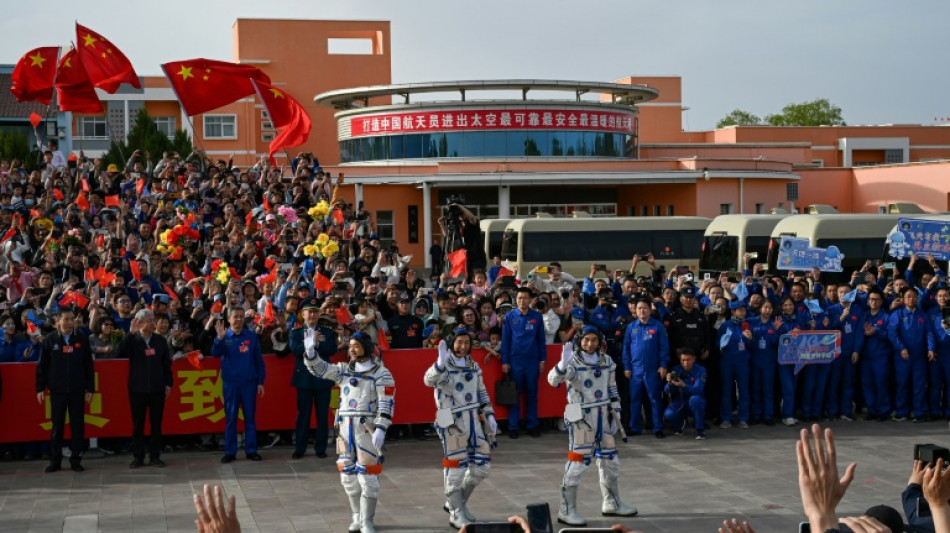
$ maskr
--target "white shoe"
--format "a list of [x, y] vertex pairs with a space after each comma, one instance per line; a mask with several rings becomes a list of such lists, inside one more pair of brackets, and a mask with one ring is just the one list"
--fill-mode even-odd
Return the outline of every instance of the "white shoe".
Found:
[[782, 420], [782, 423], [786, 426], [793, 426], [797, 424], [797, 420], [794, 418], [790, 417]]
[[720, 429], [728, 429], [732, 427], [732, 425], [731, 421], [725, 420], [719, 425]]
[[749, 429], [749, 425], [747, 422], [743, 421], [739, 421], [738, 426], [738, 428], [743, 429]]

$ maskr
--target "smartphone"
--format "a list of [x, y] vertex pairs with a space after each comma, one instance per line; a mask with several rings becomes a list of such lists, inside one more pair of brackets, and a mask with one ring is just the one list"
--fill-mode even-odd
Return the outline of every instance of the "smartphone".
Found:
[[704, 273], [703, 278], [705, 280], [709, 280], [711, 277], [710, 273], [706, 272], [708, 273]]
[[607, 268], [605, 264], [595, 264], [595, 268], [599, 271], [602, 271], [606, 272], [607, 270]]
[[688, 281], [692, 282], [694, 279], [694, 277], [693, 273], [689, 272], [688, 272], [683, 276], [686, 281]]
[[551, 517], [549, 503], [538, 503], [536, 504], [530, 504], [526, 506], [527, 515], [526, 517], [532, 533], [553, 533], [553, 527]]
[[883, 263], [883, 267], [888, 270], [892, 270], [897, 267], [895, 262], [885, 262], [887, 263]]
[[917, 516], [921, 518], [931, 517], [932, 515], [931, 510], [928, 503], [924, 497], [918, 497], [916, 503], [916, 508]]
[[747, 256], [751, 259], [757, 259], [759, 256], [758, 252], [749, 252]]
[[466, 525], [465, 529], [467, 533], [522, 533], [522, 529], [519, 525], [507, 522], [475, 522]]
[[549, 271], [549, 267], [547, 266], [538, 266], [535, 271], [535, 272], [540, 274], [543, 273], [548, 273]]

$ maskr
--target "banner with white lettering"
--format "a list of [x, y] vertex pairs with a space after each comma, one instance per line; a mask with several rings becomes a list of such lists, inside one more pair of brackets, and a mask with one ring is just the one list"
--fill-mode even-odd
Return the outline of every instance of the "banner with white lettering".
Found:
[[778, 363], [785, 365], [795, 365], [796, 375], [806, 364], [829, 364], [841, 354], [841, 331], [794, 331], [787, 334], [781, 335], [779, 340]]
[[842, 272], [842, 262], [845, 256], [834, 246], [823, 248], [811, 247], [809, 239], [784, 236], [781, 239], [777, 262], [777, 269], [782, 270], [809, 270], [817, 266], [821, 272]]
[[902, 218], [898, 220], [897, 230], [888, 236], [889, 253], [893, 258], [902, 259], [914, 254], [931, 255], [938, 260], [950, 260], [950, 222], [920, 219], [906, 219]]

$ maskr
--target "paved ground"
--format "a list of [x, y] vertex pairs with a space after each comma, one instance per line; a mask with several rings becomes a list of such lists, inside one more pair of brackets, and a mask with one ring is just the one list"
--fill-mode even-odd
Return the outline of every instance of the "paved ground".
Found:
[[[266, 460], [256, 463], [241, 460], [228, 465], [220, 465], [218, 452], [167, 453], [168, 468], [128, 470], [129, 455], [85, 460], [85, 473], [44, 474], [42, 462], [0, 462], [0, 531], [5, 532], [143, 532], [194, 531], [192, 494], [205, 483], [218, 483], [237, 496], [238, 510], [245, 532], [344, 532], [350, 515], [333, 460], [306, 456], [299, 460], [290, 460], [291, 448], [279, 446], [262, 452]], [[749, 430], [711, 430], [707, 442], [695, 441], [692, 434], [659, 440], [647, 435], [634, 438], [620, 449], [624, 472], [620, 487], [626, 501], [640, 509], [640, 516], [623, 522], [643, 532], [715, 531], [722, 518], [737, 516], [750, 519], [759, 532], [796, 531], [801, 516], [794, 451], [795, 428], [756, 426]], [[858, 461], [857, 478], [839, 508], [844, 514], [859, 514], [868, 507], [882, 503], [900, 507], [899, 495], [909, 475], [913, 443], [950, 444], [947, 423], [834, 422], [841, 461]], [[494, 458], [491, 478], [476, 491], [470, 509], [481, 519], [500, 519], [523, 511], [528, 503], [549, 502], [556, 511], [567, 436], [550, 431], [537, 440], [524, 436], [515, 442], [503, 436]], [[436, 441], [403, 440], [389, 443], [376, 524], [381, 532], [448, 532], [447, 516], [441, 509], [440, 447]], [[590, 469], [584, 477], [579, 509], [595, 525], [607, 525], [617, 520], [601, 520], [596, 469]]]

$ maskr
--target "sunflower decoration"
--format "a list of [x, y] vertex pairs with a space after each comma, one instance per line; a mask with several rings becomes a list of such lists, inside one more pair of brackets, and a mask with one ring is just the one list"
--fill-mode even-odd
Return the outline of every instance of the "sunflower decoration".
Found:
[[330, 207], [328, 202], [322, 200], [314, 206], [308, 210], [308, 215], [314, 219], [318, 219], [327, 216], [330, 212]]
[[309, 257], [312, 257], [316, 256], [322, 258], [329, 257], [339, 252], [339, 245], [335, 240], [331, 240], [328, 234], [322, 232], [313, 243], [305, 246], [304, 249], [304, 254]]

